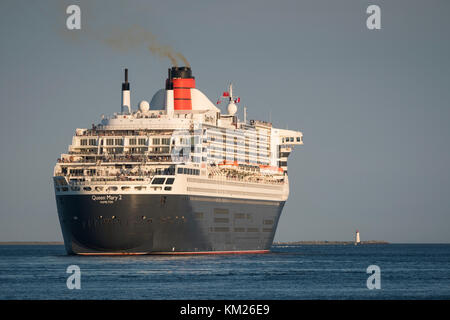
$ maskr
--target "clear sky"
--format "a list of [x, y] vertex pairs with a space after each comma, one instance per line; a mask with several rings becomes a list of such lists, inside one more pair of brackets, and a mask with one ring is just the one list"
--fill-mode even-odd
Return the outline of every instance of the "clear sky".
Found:
[[[90, 127], [93, 122], [98, 123], [101, 115], [120, 111], [120, 91], [124, 66], [129, 68], [133, 108], [142, 99], [150, 100], [154, 92], [163, 87], [170, 61], [151, 54], [144, 44], [138, 42], [121, 49], [108, 44], [108, 37], [125, 30], [140, 28], [153, 34], [161, 45], [166, 45], [183, 54], [191, 63], [198, 87], [214, 102], [230, 80], [248, 111], [248, 118], [271, 120], [276, 127], [302, 130], [305, 145], [296, 149], [289, 158], [290, 194], [280, 221], [275, 240], [282, 241], [307, 240], [351, 240], [355, 229], [360, 229], [362, 240], [376, 239], [394, 242], [450, 242], [450, 40], [450, 1], [396, 1], [318, 0], [298, 1], [239, 0], [215, 1], [200, 0], [180, 1], [48, 1], [0, 0], [0, 96], [1, 106], [0, 129], [0, 241], [62, 240], [51, 179], [56, 159], [67, 149], [76, 128]], [[66, 6], [79, 3], [81, 10], [81, 30], [66, 30]], [[368, 30], [366, 9], [371, 3], [381, 7], [381, 30]]]

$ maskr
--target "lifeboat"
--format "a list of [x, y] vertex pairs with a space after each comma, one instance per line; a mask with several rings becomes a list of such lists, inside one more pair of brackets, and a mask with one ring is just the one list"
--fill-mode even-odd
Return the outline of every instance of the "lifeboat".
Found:
[[260, 169], [260, 172], [263, 174], [276, 174], [283, 173], [283, 169], [278, 167], [266, 165], [259, 165]]

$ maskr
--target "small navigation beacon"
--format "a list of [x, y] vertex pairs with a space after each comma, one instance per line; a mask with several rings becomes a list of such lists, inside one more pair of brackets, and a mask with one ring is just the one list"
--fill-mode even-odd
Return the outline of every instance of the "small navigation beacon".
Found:
[[358, 229], [356, 230], [355, 239], [355, 245], [361, 244], [360, 243], [360, 234]]

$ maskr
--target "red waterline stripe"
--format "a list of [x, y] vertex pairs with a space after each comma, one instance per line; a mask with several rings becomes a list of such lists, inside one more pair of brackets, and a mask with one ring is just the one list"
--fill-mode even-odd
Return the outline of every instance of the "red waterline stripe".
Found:
[[241, 251], [208, 251], [188, 252], [152, 252], [149, 254], [174, 255], [186, 255], [205, 254], [243, 254], [264, 253], [268, 253], [271, 251], [269, 250], [243, 250]]
[[202, 254], [200, 255], [213, 254], [247, 254], [264, 253], [268, 253], [271, 251], [269, 250], [245, 250], [241, 251], [209, 251], [187, 252], [151, 252], [139, 253], [141, 252], [135, 253], [121, 252], [113, 253], [115, 252], [109, 253], [76, 253], [79, 255], [195, 255]]
[[77, 255], [87, 255], [85, 256], [92, 255], [146, 255], [150, 253], [144, 252], [138, 252], [134, 253], [130, 252], [131, 253], [125, 252], [100, 252], [98, 253], [77, 253]]

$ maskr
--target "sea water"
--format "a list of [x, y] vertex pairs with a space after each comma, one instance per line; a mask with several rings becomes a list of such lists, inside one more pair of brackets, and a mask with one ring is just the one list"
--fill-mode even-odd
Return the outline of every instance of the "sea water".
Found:
[[[67, 256], [62, 245], [0, 245], [0, 299], [288, 299], [450, 299], [450, 244], [385, 244], [377, 245], [274, 245], [270, 254], [201, 255], [183, 256]], [[73, 274], [66, 271], [72, 264], [80, 268], [80, 289], [68, 289], [67, 280]], [[367, 272], [367, 268], [372, 265], [379, 266], [379, 289], [369, 289], [367, 283], [372, 274]]]

